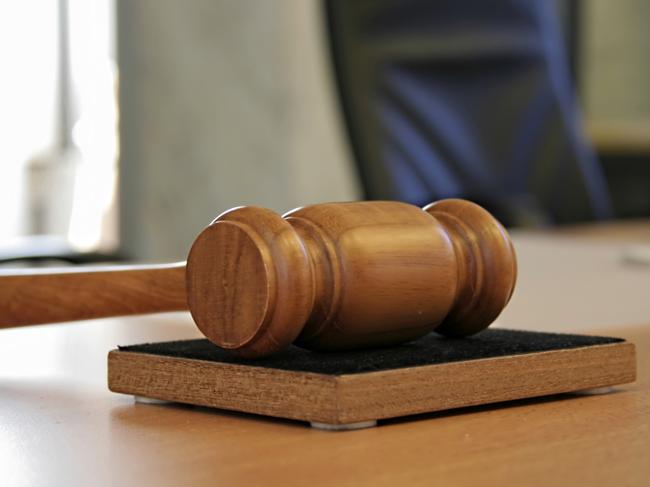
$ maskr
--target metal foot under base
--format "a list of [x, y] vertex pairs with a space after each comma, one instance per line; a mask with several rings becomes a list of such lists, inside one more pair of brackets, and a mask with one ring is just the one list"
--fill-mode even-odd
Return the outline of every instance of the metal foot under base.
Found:
[[145, 404], [169, 404], [172, 402], [168, 401], [159, 399], [152, 398], [136, 395], [133, 396], [135, 404], [136, 403]]
[[377, 425], [377, 420], [370, 420], [361, 422], [342, 424], [333, 424], [317, 422], [310, 422], [311, 427], [317, 429], [329, 431], [345, 431], [361, 429], [373, 427]]

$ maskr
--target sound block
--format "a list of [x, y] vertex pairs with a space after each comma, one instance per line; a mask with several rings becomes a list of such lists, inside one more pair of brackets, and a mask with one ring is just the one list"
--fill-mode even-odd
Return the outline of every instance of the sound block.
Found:
[[269, 358], [250, 360], [235, 357], [206, 340], [191, 340], [124, 346], [110, 352], [108, 358], [108, 384], [111, 391], [142, 397], [306, 421], [323, 429], [349, 429], [372, 426], [380, 419], [610, 386], [634, 381], [636, 376], [635, 348], [633, 344], [617, 338], [494, 329], [489, 329], [469, 338], [452, 339], [432, 334], [410, 343], [390, 348], [330, 353], [316, 353], [293, 346]]

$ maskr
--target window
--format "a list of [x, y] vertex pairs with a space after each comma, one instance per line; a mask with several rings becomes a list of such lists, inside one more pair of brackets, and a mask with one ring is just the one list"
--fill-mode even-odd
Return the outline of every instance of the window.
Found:
[[34, 0], [0, 3], [0, 59], [3, 64], [3, 75], [0, 84], [0, 188], [0, 242], [5, 243], [16, 237], [34, 235], [58, 238], [80, 251], [112, 250], [117, 243], [116, 201], [117, 141], [116, 69], [114, 51], [114, 5], [112, 0], [41, 2]]

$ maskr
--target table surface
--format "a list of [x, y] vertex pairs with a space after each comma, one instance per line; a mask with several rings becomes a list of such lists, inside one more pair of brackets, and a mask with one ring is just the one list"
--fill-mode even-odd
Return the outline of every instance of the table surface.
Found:
[[511, 303], [495, 326], [552, 331], [591, 332], [621, 336], [636, 343], [638, 356], [638, 381], [602, 395], [567, 395], [424, 415], [381, 422], [377, 428], [340, 433], [313, 430], [302, 423], [179, 405], [135, 405], [131, 397], [112, 393], [106, 389], [106, 353], [118, 344], [197, 337], [199, 333], [186, 313], [99, 320], [0, 331], [0, 465], [1, 485], [248, 485], [252, 484], [429, 485], [438, 480], [446, 485], [519, 483], [528, 484], [646, 485], [650, 472], [650, 267], [625, 258], [632, 244], [650, 245], [650, 221], [540, 233], [515, 232], [514, 237], [520, 264], [519, 284]]

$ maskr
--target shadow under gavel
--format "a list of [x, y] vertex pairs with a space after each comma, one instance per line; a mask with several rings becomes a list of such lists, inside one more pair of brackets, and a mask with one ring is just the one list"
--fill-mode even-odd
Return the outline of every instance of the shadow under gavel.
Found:
[[292, 343], [313, 350], [341, 350], [399, 344], [435, 331], [450, 336], [466, 336], [483, 330], [494, 321], [511, 297], [516, 279], [516, 256], [506, 230], [486, 210], [469, 201], [452, 199], [436, 202], [422, 209], [405, 203], [384, 201], [319, 204], [296, 209], [282, 216], [261, 207], [238, 207], [223, 213], [198, 235], [192, 246], [186, 263], [89, 269], [4, 271], [0, 275], [0, 328], [45, 323], [189, 309], [198, 327], [211, 342], [244, 357], [262, 357], [278, 351]]

